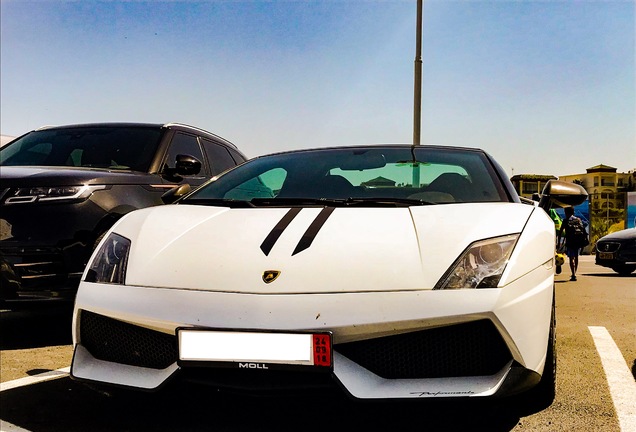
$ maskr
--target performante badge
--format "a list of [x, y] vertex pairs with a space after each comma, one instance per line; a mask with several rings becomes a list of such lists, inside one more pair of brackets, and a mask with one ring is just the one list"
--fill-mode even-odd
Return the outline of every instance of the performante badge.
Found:
[[276, 270], [267, 270], [263, 272], [262, 277], [263, 283], [264, 281], [267, 285], [268, 284], [272, 282], [277, 279], [280, 274], [280, 271]]

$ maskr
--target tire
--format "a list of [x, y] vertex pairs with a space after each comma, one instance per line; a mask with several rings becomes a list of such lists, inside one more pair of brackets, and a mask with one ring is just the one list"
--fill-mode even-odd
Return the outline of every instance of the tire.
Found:
[[547, 351], [546, 362], [540, 383], [535, 387], [537, 400], [542, 407], [542, 409], [549, 407], [554, 401], [556, 394], [556, 377], [557, 367], [556, 344], [556, 322], [555, 305], [553, 300], [551, 323]]
[[636, 270], [636, 266], [630, 266], [624, 265], [626, 266], [621, 266], [613, 267], [612, 270], [613, 270], [617, 273], [622, 276], [628, 276], [631, 274]]
[[544, 370], [539, 383], [534, 387], [520, 395], [518, 401], [517, 410], [520, 415], [524, 416], [536, 413], [547, 408], [554, 402], [556, 394], [556, 372], [557, 366], [556, 343], [556, 323], [555, 300], [553, 300], [551, 320], [546, 359]]

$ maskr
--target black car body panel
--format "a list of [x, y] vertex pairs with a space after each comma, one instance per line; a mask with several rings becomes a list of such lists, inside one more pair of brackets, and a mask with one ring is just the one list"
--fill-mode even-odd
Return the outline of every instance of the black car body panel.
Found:
[[[72, 299], [87, 261], [100, 238], [120, 217], [136, 209], [163, 204], [161, 197], [167, 191], [182, 184], [197, 186], [215, 175], [245, 161], [245, 156], [231, 143], [215, 135], [197, 128], [179, 124], [156, 124], [108, 123], [45, 128], [27, 133], [1, 149], [0, 156], [0, 301], [4, 307], [23, 305], [30, 300]], [[175, 158], [185, 154], [201, 162], [201, 171], [187, 176], [176, 167]], [[143, 137], [144, 143], [136, 147], [135, 137]], [[100, 156], [103, 164], [95, 163]]]
[[1, 166], [0, 173], [2, 177], [2, 189], [9, 187], [48, 186], [72, 185], [78, 182], [82, 184], [147, 184], [158, 179], [155, 175], [140, 172], [126, 171], [114, 171], [106, 169], [93, 168], [57, 167], [23, 167]]
[[609, 234], [598, 240], [596, 244], [596, 257], [595, 261], [597, 265], [603, 266], [611, 268], [618, 273], [624, 275], [630, 274], [636, 270], [636, 228], [631, 228]]

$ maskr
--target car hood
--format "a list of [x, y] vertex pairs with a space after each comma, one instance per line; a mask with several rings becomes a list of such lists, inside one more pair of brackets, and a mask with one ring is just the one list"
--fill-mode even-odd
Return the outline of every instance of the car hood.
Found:
[[9, 166], [2, 166], [0, 169], [0, 176], [4, 187], [52, 186], [62, 186], [82, 184], [146, 184], [158, 181], [157, 176], [141, 172], [102, 169], [96, 168], [64, 167]]
[[[554, 232], [553, 224], [544, 212], [530, 205], [506, 203], [459, 204], [401, 208], [336, 208], [329, 212], [322, 208], [255, 208], [237, 209], [184, 205], [171, 205], [135, 211], [120, 220], [112, 230], [132, 241], [126, 277], [126, 285], [212, 291], [269, 294], [289, 294], [313, 292], [391, 291], [431, 289], [468, 245], [475, 240], [522, 232], [532, 213], [542, 213], [540, 226], [544, 236], [532, 235], [530, 241], [539, 241], [545, 246], [536, 253], [524, 254], [527, 267], [538, 266], [553, 258]], [[264, 278], [269, 271], [281, 272], [272, 283], [265, 283]], [[290, 211], [298, 213], [288, 224], [284, 220]], [[308, 246], [298, 252], [299, 243]]]
[[636, 239], [636, 228], [627, 229], [611, 233], [605, 236], [598, 240], [598, 242], [609, 241], [627, 240], [632, 239]]

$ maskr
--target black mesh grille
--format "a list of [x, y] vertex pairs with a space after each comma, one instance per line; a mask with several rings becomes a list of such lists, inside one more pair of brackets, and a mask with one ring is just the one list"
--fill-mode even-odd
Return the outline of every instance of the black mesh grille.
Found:
[[82, 310], [80, 316], [80, 333], [81, 343], [95, 358], [106, 361], [155, 369], [164, 369], [176, 361], [178, 356], [175, 336], [162, 333], [133, 325], [87, 311]]
[[620, 243], [606, 241], [608, 242], [598, 242], [596, 247], [598, 251], [603, 252], [615, 252], [621, 247]]
[[473, 322], [386, 337], [335, 345], [335, 350], [366, 369], [381, 377], [389, 379], [403, 379], [479, 376], [491, 375], [499, 371], [511, 359], [511, 355], [495, 326], [488, 319]]

